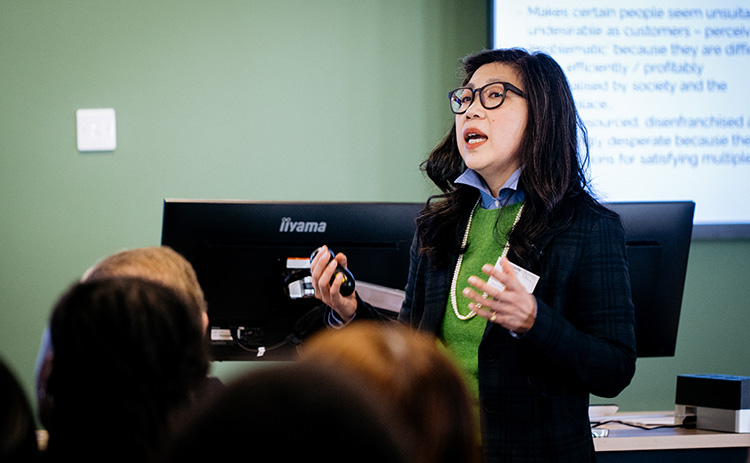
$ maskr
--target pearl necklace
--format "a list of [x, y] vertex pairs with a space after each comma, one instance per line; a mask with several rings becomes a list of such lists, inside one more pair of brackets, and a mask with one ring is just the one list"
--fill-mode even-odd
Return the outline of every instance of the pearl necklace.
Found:
[[[477, 315], [472, 309], [467, 315], [461, 315], [458, 309], [457, 302], [457, 282], [463, 258], [463, 253], [461, 253], [458, 258], [453, 277], [451, 287], [451, 304], [456, 317], [461, 320], [468, 320]], [[474, 213], [479, 205], [481, 198], [480, 196], [475, 205], [469, 217], [461, 245], [461, 250], [465, 249], [468, 239], [470, 228]], [[510, 247], [508, 238], [506, 242], [500, 258], [506, 257]], [[519, 210], [510, 231], [515, 227], [519, 220], [523, 209], [523, 204]], [[488, 296], [484, 292], [483, 297]]]

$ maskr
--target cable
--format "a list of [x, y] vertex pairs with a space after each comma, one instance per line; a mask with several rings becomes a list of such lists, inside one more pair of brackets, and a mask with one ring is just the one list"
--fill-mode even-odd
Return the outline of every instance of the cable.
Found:
[[262, 346], [258, 348], [253, 348], [243, 345], [241, 340], [240, 340], [237, 332], [241, 327], [230, 327], [230, 333], [236, 346], [245, 351], [255, 353], [260, 357], [266, 353], [276, 349], [285, 345], [288, 341], [289, 337], [271, 346]]
[[666, 428], [688, 428], [689, 426], [685, 424], [663, 425], [644, 425], [618, 420], [606, 420], [608, 421], [592, 422], [591, 424], [591, 428], [596, 428], [608, 424], [619, 424], [623, 425], [637, 428], [645, 430], [650, 430]]

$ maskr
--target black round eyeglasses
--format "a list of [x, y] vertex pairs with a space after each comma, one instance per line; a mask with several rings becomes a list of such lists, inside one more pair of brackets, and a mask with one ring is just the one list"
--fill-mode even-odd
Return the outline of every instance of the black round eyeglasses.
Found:
[[507, 92], [512, 92], [524, 98], [527, 97], [525, 93], [514, 85], [507, 82], [493, 82], [475, 89], [468, 87], [460, 87], [454, 90], [449, 93], [449, 99], [451, 111], [455, 114], [462, 114], [466, 112], [473, 102], [476, 94], [478, 93], [480, 102], [483, 107], [488, 110], [497, 108], [502, 105], [505, 99]]

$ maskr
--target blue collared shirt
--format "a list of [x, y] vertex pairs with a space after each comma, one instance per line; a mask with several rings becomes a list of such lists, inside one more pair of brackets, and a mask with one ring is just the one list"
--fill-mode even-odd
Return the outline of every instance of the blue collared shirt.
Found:
[[485, 209], [496, 209], [500, 207], [518, 203], [524, 200], [524, 192], [518, 188], [518, 183], [522, 169], [518, 168], [511, 175], [502, 187], [496, 198], [492, 193], [484, 179], [475, 171], [471, 169], [467, 169], [456, 179], [454, 183], [467, 185], [476, 188], [481, 193], [481, 207]]
[[[454, 182], [474, 187], [480, 191], [481, 199], [481, 207], [485, 209], [496, 209], [505, 206], [515, 204], [524, 200], [525, 196], [524, 191], [518, 188], [518, 183], [520, 176], [521, 168], [516, 169], [501, 188], [497, 197], [493, 195], [485, 181], [476, 171], [467, 168]], [[525, 335], [516, 333], [511, 330], [508, 330], [513, 337], [519, 339]], [[534, 316], [536, 317], [536, 311]]]

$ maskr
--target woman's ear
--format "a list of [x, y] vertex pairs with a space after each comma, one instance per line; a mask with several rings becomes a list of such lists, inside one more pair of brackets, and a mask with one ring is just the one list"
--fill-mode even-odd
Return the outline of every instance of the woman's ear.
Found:
[[208, 327], [209, 323], [209, 318], [207, 312], [203, 311], [201, 316], [203, 332], [205, 333]]

